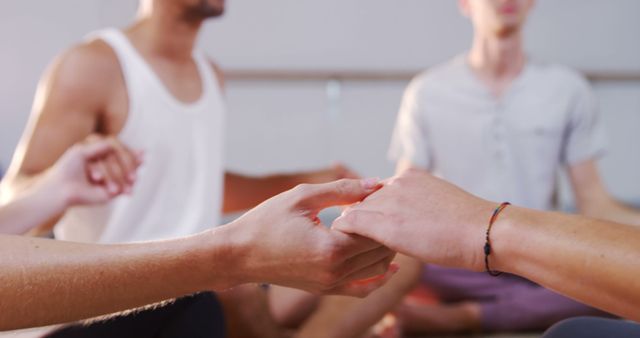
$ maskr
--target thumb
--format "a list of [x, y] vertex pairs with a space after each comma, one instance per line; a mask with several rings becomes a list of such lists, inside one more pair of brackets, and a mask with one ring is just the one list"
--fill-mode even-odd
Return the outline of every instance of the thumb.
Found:
[[298, 205], [307, 209], [317, 211], [334, 206], [346, 205], [356, 203], [361, 201], [374, 192], [380, 189], [382, 186], [377, 179], [367, 179], [363, 180], [351, 179], [342, 179], [340, 180], [328, 183], [311, 185], [301, 185], [296, 188], [298, 194], [301, 194]]
[[373, 240], [376, 242], [383, 244], [389, 239], [386, 229], [393, 224], [383, 213], [375, 211], [356, 209], [350, 209], [334, 221], [331, 228], [345, 233], [359, 235]]

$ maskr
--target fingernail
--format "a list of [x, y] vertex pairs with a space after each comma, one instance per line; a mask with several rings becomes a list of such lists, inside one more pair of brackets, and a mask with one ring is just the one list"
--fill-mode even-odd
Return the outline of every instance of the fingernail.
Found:
[[369, 190], [376, 188], [379, 184], [380, 179], [378, 178], [369, 178], [361, 180], [362, 185], [364, 189]]
[[397, 263], [391, 263], [389, 267], [389, 271], [394, 274], [399, 271], [400, 267]]
[[108, 183], [108, 189], [111, 194], [116, 194], [118, 191], [118, 187], [114, 184], [110, 183], [109, 185]]
[[137, 177], [135, 173], [133, 173], [133, 172], [129, 174], [128, 177], [129, 181], [133, 182], [135, 181]]

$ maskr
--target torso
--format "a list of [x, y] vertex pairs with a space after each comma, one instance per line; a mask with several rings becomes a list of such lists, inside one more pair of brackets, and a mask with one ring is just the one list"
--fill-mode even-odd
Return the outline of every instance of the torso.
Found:
[[[151, 67], [171, 94], [179, 101], [188, 104], [197, 101], [203, 94], [203, 87], [201, 78], [194, 60], [186, 62], [177, 62], [156, 57], [147, 52], [139, 50], [131, 34], [125, 33], [140, 54]], [[103, 107], [99, 115], [100, 119], [96, 132], [111, 135], [118, 135], [122, 130], [127, 120], [129, 103], [127, 89], [117, 56], [113, 50], [103, 40], [95, 40], [88, 43], [103, 53], [113, 63], [113, 67], [118, 69], [117, 76], [112, 76], [112, 81], [104, 85], [109, 89], [104, 92]]]
[[564, 163], [563, 157], [567, 147], [566, 140], [577, 100], [583, 86], [577, 75], [561, 67], [534, 63], [527, 65], [520, 76], [498, 97], [472, 74], [463, 58], [459, 58], [421, 76], [414, 88], [419, 106], [423, 107], [420, 116], [429, 146], [430, 170], [468, 191], [486, 199], [498, 201], [508, 200], [518, 205], [540, 209], [551, 209], [556, 186], [557, 172]]

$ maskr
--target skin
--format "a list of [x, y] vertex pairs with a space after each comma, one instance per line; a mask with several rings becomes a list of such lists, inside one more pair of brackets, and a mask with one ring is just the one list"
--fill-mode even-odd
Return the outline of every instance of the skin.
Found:
[[[493, 250], [490, 260], [493, 269], [519, 275], [574, 299], [632, 320], [640, 320], [636, 305], [640, 302], [640, 286], [635, 271], [640, 271], [640, 229], [634, 226], [557, 213], [535, 211], [511, 206], [504, 210], [495, 224], [490, 236]], [[480, 199], [425, 172], [412, 169], [392, 180], [381, 190], [353, 208], [333, 224], [335, 228], [349, 233], [362, 235], [377, 240], [393, 249], [418, 259], [423, 262], [478, 271], [484, 271], [484, 235], [487, 225], [487, 216], [491, 214], [497, 203]]]
[[[82, 244], [24, 237], [0, 235], [0, 300], [0, 308], [12, 310], [0, 312], [0, 330], [6, 330], [45, 325], [87, 318], [132, 308], [203, 290], [221, 290], [245, 283], [273, 283], [321, 294], [341, 294], [363, 297], [386, 282], [398, 270], [388, 267], [395, 253], [373, 241], [360, 236], [332, 230], [319, 223], [316, 216], [320, 209], [330, 206], [358, 202], [380, 187], [373, 181], [342, 180], [333, 183], [301, 186], [270, 199], [232, 223], [191, 237], [167, 241], [120, 245], [104, 245]], [[45, 219], [65, 206], [52, 205], [49, 200], [32, 196], [51, 194], [43, 186], [20, 202], [24, 209]], [[20, 222], [34, 217], [28, 213], [14, 213], [11, 204], [0, 209], [1, 223]], [[91, 193], [87, 184], [82, 190], [68, 189], [61, 191], [69, 194], [64, 200], [71, 201]]]

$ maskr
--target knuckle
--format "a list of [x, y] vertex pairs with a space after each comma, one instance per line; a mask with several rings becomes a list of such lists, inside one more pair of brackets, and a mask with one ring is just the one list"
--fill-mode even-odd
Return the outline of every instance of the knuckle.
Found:
[[338, 193], [343, 194], [349, 193], [351, 185], [351, 180], [342, 178], [344, 179], [341, 179], [336, 182], [336, 188], [338, 192]]
[[309, 193], [310, 187], [310, 185], [305, 183], [306, 184], [300, 184], [293, 188], [295, 189], [291, 190], [294, 192], [294, 195], [300, 198], [305, 196]]
[[292, 204], [297, 205], [302, 203], [306, 198], [309, 194], [310, 187], [309, 184], [302, 184], [295, 186], [289, 193], [289, 197]]
[[334, 241], [326, 241], [321, 247], [322, 252], [322, 256], [324, 259], [324, 263], [330, 268], [335, 268], [342, 260], [344, 254], [344, 250], [339, 244]]

